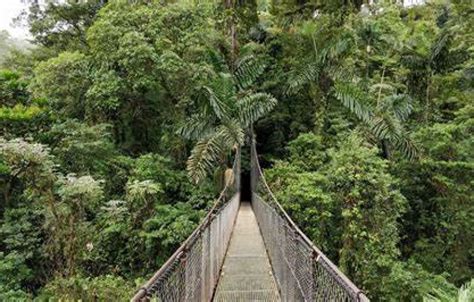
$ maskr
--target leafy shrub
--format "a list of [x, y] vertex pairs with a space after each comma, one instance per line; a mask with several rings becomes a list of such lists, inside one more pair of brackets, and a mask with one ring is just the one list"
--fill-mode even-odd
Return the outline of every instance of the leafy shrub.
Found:
[[128, 301], [133, 294], [135, 288], [133, 284], [127, 283], [121, 276], [107, 275], [92, 278], [90, 277], [75, 276], [68, 278], [57, 278], [45, 285], [38, 298], [39, 300], [58, 301], [114, 301]]

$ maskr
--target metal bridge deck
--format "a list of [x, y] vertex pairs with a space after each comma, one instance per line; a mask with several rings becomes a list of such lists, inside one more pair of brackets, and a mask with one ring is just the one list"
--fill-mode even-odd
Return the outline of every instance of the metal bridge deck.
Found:
[[218, 302], [225, 301], [280, 301], [279, 293], [277, 288], [263, 240], [256, 218], [251, 206], [248, 202], [243, 202], [240, 207], [230, 242], [225, 258], [215, 295], [213, 300]]

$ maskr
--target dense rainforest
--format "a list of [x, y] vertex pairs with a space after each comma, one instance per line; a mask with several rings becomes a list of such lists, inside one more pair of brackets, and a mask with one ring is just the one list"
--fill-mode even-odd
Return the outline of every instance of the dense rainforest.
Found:
[[474, 101], [474, 65], [473, 48], [474, 8], [470, 0], [430, 1], [409, 7], [401, 1], [317, 0], [231, 1], [70, 0], [66, 1], [27, 1], [28, 9], [17, 19], [29, 27], [32, 46], [27, 49], [14, 47], [5, 34], [0, 35], [0, 301], [60, 300], [109, 301], [128, 300], [139, 286], [159, 268], [202, 219], [223, 186], [223, 175], [237, 146], [243, 146], [243, 170], [249, 165], [245, 160], [246, 137], [252, 124], [267, 179], [278, 200], [313, 242], [373, 301], [459, 301], [474, 301]]

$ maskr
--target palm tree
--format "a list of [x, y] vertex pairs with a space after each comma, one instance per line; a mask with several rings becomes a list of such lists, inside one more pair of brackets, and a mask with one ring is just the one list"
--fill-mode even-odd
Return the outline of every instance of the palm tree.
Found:
[[[314, 39], [314, 55], [310, 57], [310, 61], [300, 67], [291, 77], [288, 86], [288, 94], [292, 94], [298, 91], [305, 85], [314, 83], [318, 84], [323, 93], [326, 102], [330, 100], [336, 100], [366, 125], [370, 135], [380, 142], [385, 158], [390, 156], [389, 145], [400, 151], [409, 158], [417, 157], [417, 149], [404, 129], [403, 122], [407, 119], [413, 108], [411, 98], [406, 94], [396, 92], [395, 86], [384, 78], [385, 65], [382, 69], [381, 81], [367, 88], [366, 80], [359, 79], [343, 66], [342, 61], [347, 56], [357, 47], [356, 38], [349, 33], [343, 33], [324, 40], [324, 46], [318, 48]], [[368, 49], [375, 37], [365, 37]], [[372, 29], [368, 29], [365, 35], [370, 36], [376, 36]], [[390, 44], [389, 40], [383, 43]]]
[[[263, 73], [265, 66], [252, 56], [245, 56], [236, 61], [234, 71], [226, 70], [220, 73], [207, 85], [200, 87], [198, 97], [201, 101], [201, 107], [198, 113], [190, 117], [178, 132], [185, 138], [197, 141], [187, 162], [187, 170], [190, 177], [196, 183], [200, 183], [218, 164], [225, 164], [226, 154], [244, 144], [245, 132], [253, 123], [273, 109], [277, 102], [272, 95], [254, 90], [255, 80]], [[219, 69], [224, 69], [220, 63]]]
[[[363, 122], [365, 123], [370, 133], [375, 139], [379, 140], [382, 146], [384, 157], [388, 158], [390, 155], [388, 145], [392, 146], [410, 159], [416, 158], [418, 152], [417, 147], [410, 139], [403, 126], [403, 122], [407, 119], [413, 109], [411, 97], [406, 94], [401, 94], [393, 93], [383, 96], [381, 92], [383, 88], [378, 85], [373, 85], [371, 91], [375, 88], [379, 90], [375, 108], [369, 105], [373, 94], [368, 93], [351, 83], [344, 83], [336, 82], [332, 91], [335, 97], [343, 106], [347, 108]], [[385, 89], [391, 90], [391, 85], [385, 83]]]

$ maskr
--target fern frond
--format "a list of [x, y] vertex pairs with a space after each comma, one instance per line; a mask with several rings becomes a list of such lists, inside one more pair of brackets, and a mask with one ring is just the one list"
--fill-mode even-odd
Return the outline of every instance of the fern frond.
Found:
[[343, 106], [347, 108], [360, 119], [366, 123], [370, 123], [373, 114], [371, 110], [367, 106], [362, 103], [364, 99], [368, 98], [368, 96], [364, 94], [365, 93], [353, 84], [341, 83], [339, 82], [334, 85], [333, 90], [335, 97], [341, 102]]
[[239, 119], [240, 123], [245, 127], [249, 126], [263, 116], [271, 111], [276, 105], [277, 101], [274, 97], [269, 94], [265, 93], [255, 93], [246, 96], [240, 99], [238, 103], [238, 107]]
[[255, 81], [263, 72], [266, 67], [264, 63], [258, 60], [254, 56], [250, 55], [251, 56], [246, 56], [238, 60], [236, 69], [234, 73], [234, 78], [235, 76], [237, 86], [240, 90], [244, 90], [250, 87]]

